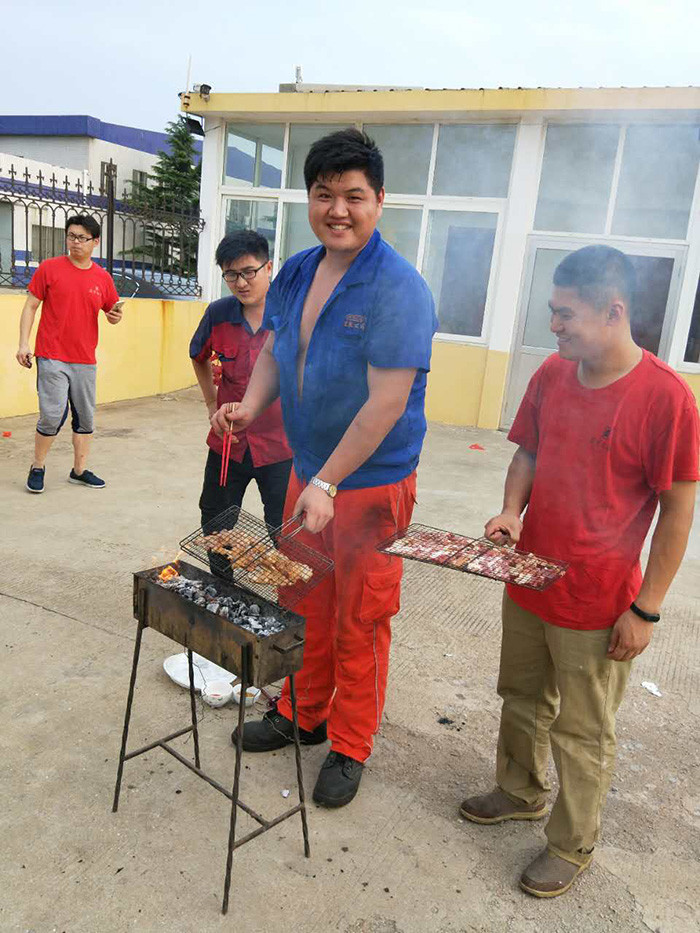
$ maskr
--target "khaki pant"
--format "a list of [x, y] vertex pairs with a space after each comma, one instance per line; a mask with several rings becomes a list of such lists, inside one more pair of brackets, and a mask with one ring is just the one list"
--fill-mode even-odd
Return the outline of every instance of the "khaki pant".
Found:
[[497, 784], [509, 797], [532, 805], [544, 803], [550, 788], [546, 777], [550, 743], [561, 787], [546, 828], [550, 851], [576, 864], [586, 864], [598, 838], [603, 806], [610, 785], [615, 759], [615, 715], [624, 694], [632, 662], [615, 662], [606, 658], [611, 629], [584, 631], [555, 626], [520, 608], [505, 593], [503, 605], [503, 635], [498, 690], [503, 702], [497, 754]]

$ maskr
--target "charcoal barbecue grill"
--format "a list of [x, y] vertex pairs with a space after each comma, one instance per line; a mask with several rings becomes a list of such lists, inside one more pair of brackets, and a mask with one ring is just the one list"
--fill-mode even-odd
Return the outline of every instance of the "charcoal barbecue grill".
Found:
[[[292, 610], [334, 567], [330, 559], [294, 539], [302, 524], [296, 518], [276, 530], [234, 506], [183, 540], [180, 548], [208, 567], [208, 571], [184, 560], [134, 573], [133, 612], [138, 623], [112, 810], [117, 812], [125, 762], [156, 748], [161, 748], [232, 802], [222, 912], [227, 914], [234, 850], [299, 812], [301, 818], [305, 857], [310, 855], [298, 727], [295, 673], [302, 665], [306, 620]], [[262, 687], [289, 676], [299, 803], [272, 819], [266, 819], [240, 800], [239, 794], [245, 702], [239, 704], [233, 788], [231, 792], [201, 769], [194, 680], [193, 651], [240, 678], [242, 699], [251, 685]], [[128, 733], [143, 631], [148, 627], [163, 634], [186, 648], [188, 660], [191, 724], [127, 753]], [[243, 837], [236, 840], [236, 817], [239, 808], [260, 825]], [[169, 744], [172, 740], [192, 732], [194, 764]], [[237, 615], [228, 618], [223, 610], [234, 604]], [[269, 620], [270, 625], [256, 625], [258, 619]]]

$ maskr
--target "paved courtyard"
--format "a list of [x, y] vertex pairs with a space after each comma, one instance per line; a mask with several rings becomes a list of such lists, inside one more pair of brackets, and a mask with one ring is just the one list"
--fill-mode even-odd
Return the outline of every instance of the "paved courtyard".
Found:
[[[477, 827], [458, 818], [457, 805], [466, 794], [492, 786], [499, 704], [495, 691], [499, 644], [499, 584], [418, 564], [406, 564], [401, 614], [396, 619], [385, 719], [356, 801], [335, 813], [310, 806], [311, 859], [303, 858], [299, 820], [290, 820], [236, 853], [230, 915], [219, 915], [229, 811], [225, 800], [159, 749], [127, 763], [119, 814], [110, 811], [135, 629], [131, 606], [132, 573], [175, 557], [178, 540], [197, 526], [207, 418], [195, 390], [101, 407], [91, 467], [110, 484], [100, 493], [66, 483], [71, 463], [70, 437], [60, 437], [50, 458], [44, 496], [25, 493], [35, 419], [26, 416], [1, 423], [13, 436], [0, 439], [2, 668], [0, 924], [1, 933], [125, 933], [131, 931], [349, 933], [599, 933], [697, 933], [700, 923], [700, 764], [697, 721], [700, 714], [700, 520], [651, 647], [636, 665], [619, 717], [619, 759], [594, 865], [564, 898], [540, 902], [518, 891], [517, 875], [543, 845], [541, 823]], [[421, 465], [416, 520], [476, 535], [500, 507], [503, 477], [513, 448], [501, 433], [432, 425]], [[161, 662], [179, 648], [156, 633], [145, 632], [130, 741], [132, 748], [188, 724], [189, 696], [166, 677]], [[244, 758], [242, 798], [270, 816], [288, 806], [281, 792], [293, 786], [293, 753]], [[213, 710], [200, 704], [203, 767], [227, 786], [232, 780], [234, 758], [229, 738], [236, 709]], [[310, 792], [326, 749], [304, 749], [305, 783]], [[261, 514], [257, 493], [251, 490], [245, 506]], [[663, 696], [655, 697], [640, 685], [653, 680]], [[191, 739], [173, 743], [190, 756]], [[243, 815], [241, 832], [252, 827]]]

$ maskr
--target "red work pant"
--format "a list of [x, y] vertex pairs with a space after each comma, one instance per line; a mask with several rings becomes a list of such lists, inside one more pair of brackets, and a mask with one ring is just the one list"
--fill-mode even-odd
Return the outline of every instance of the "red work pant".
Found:
[[[292, 608], [307, 619], [303, 666], [296, 676], [300, 728], [311, 730], [327, 719], [331, 749], [363, 762], [372, 752], [374, 734], [378, 731], [384, 706], [391, 636], [391, 619], [399, 610], [402, 559], [376, 552], [377, 544], [410, 523], [415, 500], [416, 478], [415, 473], [398, 482], [380, 487], [339, 491], [334, 502], [334, 518], [319, 535], [301, 531], [297, 539], [327, 555], [335, 562], [335, 570], [306, 597]], [[292, 471], [285, 506], [285, 519], [290, 518], [304, 485]], [[290, 720], [292, 715], [287, 680], [277, 709]]]

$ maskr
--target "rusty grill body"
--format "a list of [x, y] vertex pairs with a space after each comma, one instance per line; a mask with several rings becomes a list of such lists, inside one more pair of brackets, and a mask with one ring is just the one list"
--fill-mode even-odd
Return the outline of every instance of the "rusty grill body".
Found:
[[[171, 565], [146, 569], [133, 574], [133, 611], [138, 624], [128, 693], [112, 812], [118, 809], [124, 763], [157, 747], [162, 749], [231, 801], [228, 847], [222, 913], [228, 910], [233, 850], [299, 812], [301, 819], [305, 855], [309, 858], [310, 852], [302, 775], [295, 679], [295, 672], [302, 667], [305, 619], [289, 609], [334, 568], [332, 561], [294, 541], [287, 527], [272, 529], [238, 509], [231, 509], [214, 519], [215, 527], [200, 529], [183, 541], [183, 548], [207, 565], [213, 573], [181, 560], [176, 563], [179, 576], [215, 588], [217, 596], [230, 597], [246, 606], [259, 605], [261, 612], [272, 618], [282, 630], [259, 634], [217, 612], [212, 611], [159, 582], [159, 574]], [[239, 793], [246, 691], [251, 685], [262, 687], [287, 676], [289, 680], [299, 803], [272, 819], [266, 819], [240, 800]], [[186, 648], [188, 660], [191, 724], [127, 754], [128, 735], [142, 636], [147, 627], [159, 632]], [[239, 677], [241, 684], [233, 787], [230, 791], [201, 769], [194, 680], [193, 651]], [[223, 557], [202, 546], [201, 535], [225, 532], [230, 538]], [[242, 838], [236, 839], [237, 810], [241, 809], [260, 825]], [[192, 732], [194, 763], [170, 745], [172, 740]], [[240, 548], [236, 536], [243, 533], [258, 538]], [[281, 585], [279, 574], [286, 575], [289, 585]]]
[[244, 589], [236, 584], [222, 580], [193, 565], [181, 560], [177, 563], [182, 576], [214, 585], [218, 592], [249, 604], [256, 604], [285, 623], [284, 631], [270, 635], [257, 635], [235, 622], [199, 606], [157, 582], [158, 575], [167, 565], [134, 573], [134, 617], [148, 627], [163, 634], [239, 677], [243, 676], [243, 655], [247, 653], [249, 683], [261, 688], [292, 674], [301, 668], [303, 658], [305, 620], [300, 616]]

